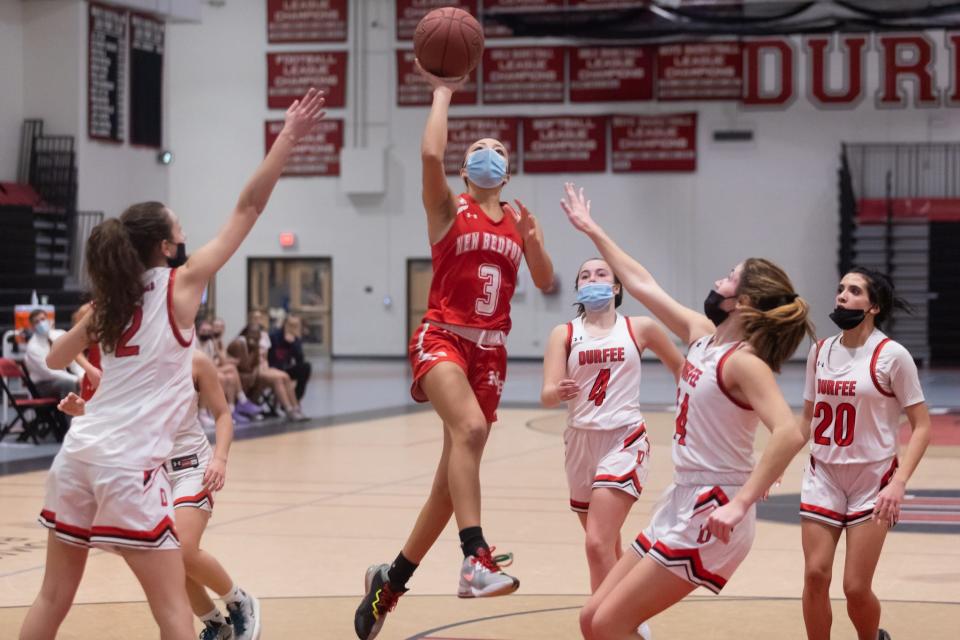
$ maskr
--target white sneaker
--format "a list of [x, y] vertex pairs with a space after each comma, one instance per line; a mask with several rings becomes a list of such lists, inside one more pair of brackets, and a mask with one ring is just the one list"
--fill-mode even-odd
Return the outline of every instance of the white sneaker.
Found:
[[638, 627], [637, 632], [640, 638], [644, 640], [653, 640], [652, 632], [646, 622], [644, 622]]
[[490, 597], [505, 595], [512, 593], [518, 589], [519, 581], [515, 578], [504, 573], [492, 555], [492, 549], [480, 548], [476, 554], [465, 558], [461, 567], [458, 595], [461, 598]]
[[258, 640], [261, 632], [260, 605], [259, 600], [241, 590], [241, 599], [236, 602], [227, 604], [228, 616], [234, 631], [234, 640]]

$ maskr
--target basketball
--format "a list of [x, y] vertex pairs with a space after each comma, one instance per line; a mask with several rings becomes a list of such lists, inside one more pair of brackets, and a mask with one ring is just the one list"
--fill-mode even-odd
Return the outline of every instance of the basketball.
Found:
[[414, 36], [414, 52], [424, 69], [437, 76], [445, 78], [457, 78], [470, 73], [478, 64], [484, 48], [484, 38], [481, 26], [471, 14], [459, 8], [445, 7], [433, 10], [423, 17], [418, 24]]

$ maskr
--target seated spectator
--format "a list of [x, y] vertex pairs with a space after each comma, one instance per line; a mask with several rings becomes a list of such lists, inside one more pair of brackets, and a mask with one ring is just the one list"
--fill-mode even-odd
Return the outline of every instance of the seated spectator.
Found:
[[261, 360], [260, 344], [263, 332], [258, 324], [251, 323], [244, 330], [228, 347], [227, 354], [237, 359], [237, 365], [244, 391], [248, 397], [256, 398], [264, 388], [271, 388], [288, 419], [298, 421], [306, 420], [295, 397], [293, 382], [285, 372], [269, 367], [265, 358]]
[[301, 401], [311, 374], [311, 365], [305, 358], [302, 343], [302, 322], [300, 318], [289, 314], [282, 327], [275, 330], [270, 333], [271, 346], [267, 356], [270, 366], [286, 372], [296, 383], [295, 394], [297, 400]]
[[[54, 340], [65, 334], [65, 331], [54, 328], [46, 313], [42, 310], [36, 309], [29, 316], [33, 334], [28, 342], [24, 359], [27, 371], [41, 396], [63, 398], [72, 392], [79, 392], [81, 380], [85, 374], [98, 383], [100, 378], [99, 372], [94, 368], [81, 356], [65, 370], [51, 370], [46, 363], [46, 357]], [[81, 358], [90, 370], [85, 370], [80, 363]]]
[[249, 422], [248, 416], [259, 414], [259, 407], [248, 400], [243, 392], [242, 383], [239, 372], [235, 363], [226, 361], [225, 355], [222, 351], [222, 346], [218, 348], [219, 340], [215, 340], [213, 325], [210, 321], [202, 320], [198, 324], [197, 329], [198, 349], [210, 357], [218, 370], [218, 379], [223, 389], [228, 404], [231, 409], [235, 423], [242, 424]]

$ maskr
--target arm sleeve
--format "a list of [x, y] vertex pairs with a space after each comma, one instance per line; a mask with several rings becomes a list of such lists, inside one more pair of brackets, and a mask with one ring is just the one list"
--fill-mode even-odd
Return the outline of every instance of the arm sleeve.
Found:
[[908, 350], [898, 343], [892, 343], [885, 347], [881, 352], [877, 365], [877, 375], [878, 381], [883, 388], [892, 392], [903, 407], [908, 407], [925, 401], [919, 378], [918, 370], [914, 361]]

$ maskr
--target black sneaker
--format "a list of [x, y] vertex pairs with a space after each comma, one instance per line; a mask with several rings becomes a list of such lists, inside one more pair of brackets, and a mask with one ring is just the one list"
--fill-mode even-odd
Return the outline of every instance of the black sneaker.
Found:
[[889, 633], [885, 630], [881, 628], [878, 633], [878, 640], [891, 640], [891, 637]]
[[357, 636], [360, 640], [371, 640], [376, 637], [383, 625], [387, 613], [393, 610], [400, 596], [408, 590], [397, 592], [393, 591], [388, 581], [388, 575], [389, 565], [385, 564], [371, 566], [367, 569], [364, 582], [366, 593], [355, 613], [354, 625]]

